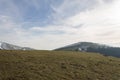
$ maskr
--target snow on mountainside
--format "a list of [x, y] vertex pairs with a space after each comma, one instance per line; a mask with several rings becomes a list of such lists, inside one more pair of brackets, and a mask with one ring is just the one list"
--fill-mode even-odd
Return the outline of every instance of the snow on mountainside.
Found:
[[2, 46], [1, 48], [2, 44], [0, 41], [0, 49], [2, 49]]
[[14, 45], [8, 43], [2, 42], [0, 42], [0, 49], [3, 50], [34, 50], [34, 49], [27, 47], [22, 47]]

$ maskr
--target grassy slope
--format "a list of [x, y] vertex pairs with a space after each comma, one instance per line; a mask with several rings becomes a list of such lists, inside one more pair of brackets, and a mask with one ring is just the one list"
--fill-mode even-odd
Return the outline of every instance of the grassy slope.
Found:
[[99, 54], [89, 53], [72, 52], [58, 51], [0, 51], [0, 80], [120, 80], [120, 58], [109, 57], [105, 57]]

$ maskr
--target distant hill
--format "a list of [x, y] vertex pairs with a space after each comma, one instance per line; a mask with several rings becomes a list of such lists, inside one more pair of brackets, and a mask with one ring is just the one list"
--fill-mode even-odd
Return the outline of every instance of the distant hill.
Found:
[[0, 80], [120, 80], [120, 58], [111, 57], [107, 57], [100, 54], [83, 52], [67, 51], [37, 51], [33, 50], [29, 51], [9, 50], [0, 50]]
[[22, 47], [11, 44], [3, 42], [0, 42], [0, 50], [34, 50], [34, 49], [27, 47]]
[[69, 51], [78, 51], [87, 52], [91, 52], [100, 53], [106, 56], [109, 56], [120, 57], [120, 48], [118, 47], [113, 47], [102, 44], [95, 43], [89, 42], [79, 42], [74, 44], [73, 44], [63, 47], [56, 49], [55, 50]]

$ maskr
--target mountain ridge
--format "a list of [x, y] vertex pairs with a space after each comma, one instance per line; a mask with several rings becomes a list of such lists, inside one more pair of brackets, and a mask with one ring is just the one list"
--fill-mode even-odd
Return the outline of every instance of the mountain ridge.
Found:
[[22, 47], [15, 45], [4, 42], [1, 42], [0, 40], [0, 50], [35, 50], [32, 48], [26, 47]]
[[103, 44], [96, 43], [90, 42], [80, 42], [76, 43], [69, 45], [59, 48], [58, 48], [54, 50], [60, 51], [58, 50], [62, 51], [60, 50], [65, 51], [78, 51], [87, 52], [91, 52], [100, 53], [106, 56], [109, 56], [120, 57], [120, 48], [118, 47], [114, 47]]

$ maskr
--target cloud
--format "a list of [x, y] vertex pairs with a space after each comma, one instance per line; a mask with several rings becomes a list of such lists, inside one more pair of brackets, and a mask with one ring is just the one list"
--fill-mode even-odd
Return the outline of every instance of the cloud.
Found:
[[[99, 2], [103, 4], [101, 5], [100, 5], [95, 8], [91, 10], [86, 11], [77, 13], [77, 14], [68, 18], [63, 21], [62, 22], [67, 25], [76, 26], [82, 24], [84, 24], [82, 28], [79, 29], [80, 33], [82, 30], [82, 34], [81, 34], [78, 32], [75, 33], [78, 35], [84, 35], [85, 39], [84, 37], [83, 40], [88, 41], [98, 42], [110, 44], [111, 43], [116, 42], [118, 41], [119, 43], [119, 38], [120, 32], [119, 34], [120, 27], [119, 29], [120, 23], [119, 25], [120, 21], [120, 17], [119, 16], [120, 12], [119, 7], [120, 9], [120, 0], [119, 2], [118, 0], [108, 4], [101, 2]], [[101, 33], [104, 36], [100, 36]]]
[[0, 15], [0, 40], [3, 41], [9, 42], [12, 43], [17, 43], [21, 40], [25, 38], [23, 37], [26, 37], [28, 33], [28, 32], [21, 27], [22, 25], [14, 21], [11, 17], [7, 16]]
[[[63, 25], [50, 25], [46, 27], [34, 27], [30, 28], [31, 31], [44, 32], [54, 32], [52, 33], [57, 32], [61, 32], [60, 33], [59, 35], [64, 33], [65, 34], [72, 34], [77, 32], [78, 30], [78, 26], [76, 27], [72, 26], [74, 27], [70, 26], [65, 25], [67, 26]], [[57, 33], [53, 34], [55, 35]], [[79, 27], [81, 26], [80, 24]]]
[[53, 16], [55, 20], [64, 19], [75, 15], [79, 13], [77, 12], [82, 12], [91, 10], [95, 8], [96, 7], [101, 6], [99, 5], [104, 5], [104, 3], [113, 2], [110, 0], [90, 0], [92, 1], [86, 0], [64, 0], [62, 4], [58, 6], [56, 6], [52, 5], [52, 10], [53, 8], [54, 12]]
[[[119, 29], [120, 23], [120, 18], [119, 16], [120, 12], [119, 7], [120, 9], [120, 1], [104, 0], [97, 0], [95, 3], [99, 5], [96, 5], [91, 9], [84, 10], [82, 11], [78, 9], [77, 8], [78, 12], [73, 15], [69, 14], [68, 13], [69, 17], [65, 17], [64, 15], [64, 18], [58, 16], [58, 14], [56, 17], [56, 13], [54, 16], [59, 20], [55, 22], [55, 24], [59, 24], [59, 26], [53, 26], [52, 27], [53, 30], [56, 30], [56, 27], [60, 30], [65, 32], [67, 33], [63, 35], [65, 36], [61, 36], [61, 37], [66, 39], [66, 36], [68, 40], [67, 41], [69, 44], [73, 42], [73, 43], [77, 41], [89, 41], [94, 42], [103, 43], [111, 45], [116, 42], [119, 42], [119, 38], [120, 32], [119, 34], [120, 27]], [[68, 8], [71, 8], [71, 6], [70, 7], [67, 5], [69, 2], [65, 2], [59, 7], [63, 7], [54, 9], [60, 14], [66, 15], [64, 10], [67, 8], [66, 5], [68, 6]], [[77, 2], [74, 1], [73, 5], [75, 6]], [[46, 27], [49, 29], [47, 30], [52, 30], [48, 28], [50, 27]], [[75, 26], [80, 26], [80, 27], [75, 28], [77, 27]], [[71, 13], [73, 9], [70, 10]], [[82, 24], [82, 28], [80, 25]], [[63, 19], [58, 19], [61, 18]], [[65, 43], [64, 41], [63, 43]], [[45, 29], [46, 31], [46, 28]]]
[[[12, 18], [17, 20], [17, 19], [21, 19], [22, 18], [22, 16], [23, 15], [22, 12], [20, 12], [19, 8], [18, 8], [18, 6], [15, 4], [15, 2], [12, 0], [10, 1], [9, 0], [0, 0], [0, 15], [10, 16]], [[16, 18], [18, 18], [16, 19]]]

